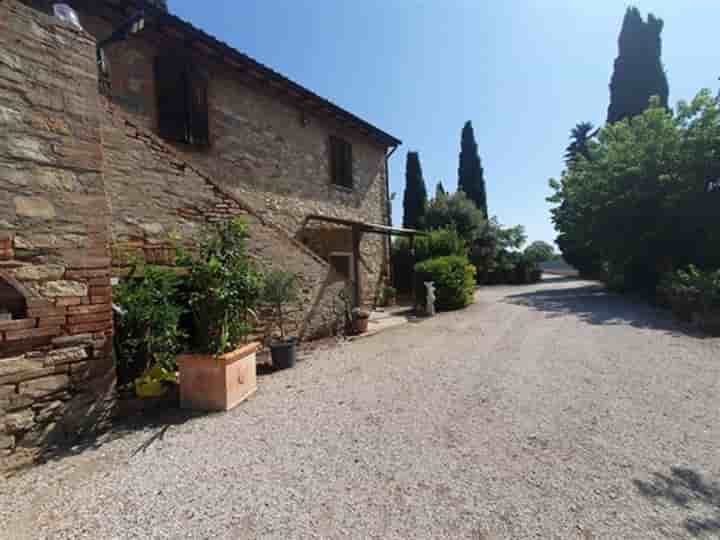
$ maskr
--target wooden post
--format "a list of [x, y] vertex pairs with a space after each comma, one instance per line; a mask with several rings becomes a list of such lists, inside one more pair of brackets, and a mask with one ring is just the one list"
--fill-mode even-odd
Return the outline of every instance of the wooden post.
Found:
[[415, 252], [415, 235], [411, 233], [409, 241], [411, 258], [412, 259], [410, 271], [410, 287], [411, 295], [413, 302], [413, 306], [416, 307], [415, 300], [416, 297], [415, 292], [415, 282], [414, 284], [415, 277], [415, 273], [414, 269], [416, 261]]
[[353, 274], [354, 280], [353, 295], [354, 307], [360, 307], [361, 298], [360, 267], [360, 245], [361, 233], [358, 226], [352, 226], [352, 234]]

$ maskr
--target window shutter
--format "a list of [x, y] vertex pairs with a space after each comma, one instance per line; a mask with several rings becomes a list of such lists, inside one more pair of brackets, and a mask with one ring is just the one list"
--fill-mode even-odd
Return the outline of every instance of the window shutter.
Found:
[[331, 179], [334, 184], [349, 188], [353, 188], [352, 165], [352, 145], [346, 141], [334, 136], [330, 136], [330, 155]]
[[188, 142], [187, 121], [187, 102], [188, 104], [186, 65], [181, 57], [170, 55], [156, 58], [155, 67], [155, 80], [157, 100], [158, 127], [160, 136], [168, 140], [180, 142]]
[[339, 184], [340, 175], [340, 171], [341, 161], [339, 158], [339, 154], [338, 150], [339, 146], [339, 141], [335, 136], [330, 136], [329, 141], [330, 168], [331, 178], [331, 182], [335, 184]]
[[193, 144], [208, 146], [209, 144], [209, 115], [208, 92], [208, 82], [207, 77], [195, 70], [190, 70], [190, 93], [191, 97], [190, 110], [190, 131]]
[[352, 146], [349, 142], [343, 141], [344, 151], [344, 157], [343, 161], [344, 165], [344, 186], [349, 188], [353, 188], [353, 163]]

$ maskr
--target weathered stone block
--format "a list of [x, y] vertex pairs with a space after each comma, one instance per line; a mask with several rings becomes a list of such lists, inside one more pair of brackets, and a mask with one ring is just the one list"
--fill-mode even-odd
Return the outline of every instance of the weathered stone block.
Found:
[[56, 400], [46, 403], [32, 407], [36, 410], [35, 423], [45, 423], [60, 416], [65, 406], [63, 401]]
[[31, 371], [39, 367], [42, 367], [42, 363], [35, 360], [28, 359], [25, 355], [18, 356], [2, 359], [0, 359], [0, 377], [3, 376], [10, 375], [26, 371]]
[[70, 385], [70, 379], [68, 375], [60, 374], [20, 383], [19, 388], [19, 393], [36, 399], [42, 398], [64, 390]]
[[35, 424], [34, 417], [34, 412], [30, 409], [29, 409], [5, 415], [5, 417], [0, 420], [4, 425], [4, 431], [9, 434], [17, 434], [29, 430]]
[[6, 450], [14, 448], [15, 444], [15, 437], [12, 435], [0, 434], [0, 450]]
[[53, 366], [62, 364], [66, 364], [78, 362], [85, 360], [88, 356], [86, 349], [83, 347], [75, 347], [71, 348], [51, 351], [44, 360], [44, 367]]
[[61, 279], [65, 271], [65, 267], [60, 265], [52, 264], [46, 265], [30, 265], [19, 268], [14, 271], [14, 274], [17, 279], [21, 281], [33, 281], [56, 280]]
[[19, 216], [37, 219], [49, 220], [55, 218], [56, 214], [54, 206], [48, 199], [40, 197], [33, 197], [15, 196], [14, 201], [16, 214]]
[[59, 337], [52, 340], [52, 344], [57, 347], [61, 347], [82, 344], [87, 344], [91, 343], [93, 339], [93, 335], [89, 333], [75, 335]]
[[16, 443], [17, 447], [28, 448], [33, 448], [49, 446], [65, 438], [64, 431], [59, 427], [58, 423], [53, 422], [48, 424], [37, 424], [20, 438]]
[[16, 395], [16, 389], [15, 385], [2, 385], [4, 386], [0, 386], [0, 400], [6, 399], [10, 397], [11, 396]]
[[42, 296], [51, 297], [80, 297], [88, 295], [88, 289], [86, 284], [74, 281], [64, 280], [59, 280], [57, 281], [51, 281], [44, 283], [41, 289]]
[[27, 408], [32, 405], [33, 401], [32, 398], [15, 393], [9, 396], [4, 399], [0, 399], [0, 423], [2, 423], [1, 415], [1, 411], [11, 412]]

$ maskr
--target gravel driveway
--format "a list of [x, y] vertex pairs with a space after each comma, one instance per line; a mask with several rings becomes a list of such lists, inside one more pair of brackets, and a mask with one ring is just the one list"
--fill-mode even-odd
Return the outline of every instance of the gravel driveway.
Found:
[[319, 352], [293, 370], [261, 377], [258, 395], [232, 412], [119, 434], [79, 454], [51, 462], [0, 484], [0, 539], [309, 539], [313, 538], [498, 540], [511, 538], [576, 539], [720, 538], [720, 394], [720, 341], [685, 334], [664, 313], [628, 299], [610, 295], [591, 283], [574, 280], [550, 280], [534, 286], [484, 288], [473, 307]]

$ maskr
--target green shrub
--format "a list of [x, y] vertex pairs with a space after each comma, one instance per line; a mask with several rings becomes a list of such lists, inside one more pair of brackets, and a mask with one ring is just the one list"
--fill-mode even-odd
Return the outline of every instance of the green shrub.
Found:
[[208, 354], [223, 354], [234, 349], [244, 341], [252, 329], [252, 322], [255, 316], [254, 310], [260, 299], [263, 286], [263, 277], [247, 254], [245, 245], [249, 234], [246, 224], [240, 218], [210, 226], [199, 240], [199, 255], [189, 260], [188, 297], [193, 316], [194, 328], [193, 335], [194, 349], [198, 352]]
[[691, 264], [686, 268], [663, 276], [658, 287], [658, 292], [664, 303], [668, 303], [681, 318], [688, 319], [693, 312], [702, 313], [720, 310], [720, 270], [708, 271], [701, 270]]
[[436, 309], [441, 310], [450, 310], [463, 308], [472, 303], [475, 287], [475, 280], [476, 268], [463, 256], [454, 255], [431, 259], [418, 263], [415, 267], [415, 294], [417, 303], [423, 306], [426, 302], [426, 289], [424, 283], [431, 281], [435, 283], [436, 297]]
[[127, 279], [116, 285], [113, 291], [114, 302], [121, 308], [122, 314], [117, 318], [116, 335], [117, 368], [120, 384], [127, 384], [153, 364], [157, 364], [170, 371], [176, 371], [175, 355], [182, 349], [186, 335], [178, 326], [185, 309], [180, 304], [178, 293], [181, 281], [176, 272], [153, 266], [135, 266]]
[[411, 252], [409, 239], [404, 238], [398, 239], [393, 244], [392, 254], [393, 274], [393, 284], [396, 289], [409, 294], [412, 290], [412, 275], [415, 264], [429, 259], [446, 256], [466, 256], [468, 249], [465, 242], [454, 228], [450, 228], [436, 230], [421, 236], [417, 236], [414, 243], [414, 253]]
[[275, 321], [280, 332], [280, 336], [283, 341], [286, 337], [285, 329], [287, 321], [286, 318], [287, 314], [284, 308], [289, 304], [298, 302], [300, 297], [299, 279], [297, 274], [281, 270], [274, 270], [266, 274], [262, 297], [264, 302], [268, 303], [273, 309]]

